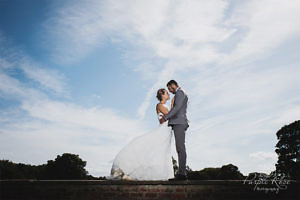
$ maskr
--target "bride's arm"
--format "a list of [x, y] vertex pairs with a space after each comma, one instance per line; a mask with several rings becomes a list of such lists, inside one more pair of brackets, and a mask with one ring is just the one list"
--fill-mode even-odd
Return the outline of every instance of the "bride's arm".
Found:
[[173, 107], [175, 98], [173, 97], [171, 101], [171, 110]]

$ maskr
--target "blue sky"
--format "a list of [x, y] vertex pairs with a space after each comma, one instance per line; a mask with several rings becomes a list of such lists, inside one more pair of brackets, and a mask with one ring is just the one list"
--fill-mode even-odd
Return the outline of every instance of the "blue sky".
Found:
[[[256, 171], [267, 173], [274, 169], [277, 157], [274, 151], [277, 141], [275, 133], [283, 126], [299, 119], [300, 111], [300, 99], [299, 60], [300, 5], [299, 1], [270, 1], [266, 0], [254, 1], [225, 1], [221, 0], [203, 1], [95, 1], [59, 1], [33, 0], [29, 1], [1, 0], [0, 5], [0, 158], [30, 164], [42, 164], [65, 152], [79, 154], [81, 158], [87, 161], [87, 169], [93, 176], [108, 175], [114, 157], [122, 147], [135, 137], [153, 129], [158, 126], [155, 110], [157, 89], [165, 86], [168, 80], [175, 79], [186, 91], [189, 96], [188, 116], [190, 124], [186, 139], [187, 163], [194, 171], [209, 167], [217, 167], [231, 163], [239, 167], [240, 171], [245, 174]], [[174, 141], [172, 148], [174, 157], [177, 158]]]

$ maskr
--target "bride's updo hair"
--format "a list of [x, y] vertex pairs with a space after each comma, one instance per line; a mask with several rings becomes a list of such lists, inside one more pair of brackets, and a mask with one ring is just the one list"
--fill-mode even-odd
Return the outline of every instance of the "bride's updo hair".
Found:
[[163, 100], [162, 99], [162, 95], [165, 94], [166, 89], [162, 88], [157, 91], [157, 95], [156, 96], [159, 101]]

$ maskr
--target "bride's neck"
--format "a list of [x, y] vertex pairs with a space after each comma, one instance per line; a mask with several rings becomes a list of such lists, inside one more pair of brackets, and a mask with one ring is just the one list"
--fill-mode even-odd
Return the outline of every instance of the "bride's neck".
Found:
[[165, 104], [166, 102], [166, 100], [161, 100], [160, 103]]

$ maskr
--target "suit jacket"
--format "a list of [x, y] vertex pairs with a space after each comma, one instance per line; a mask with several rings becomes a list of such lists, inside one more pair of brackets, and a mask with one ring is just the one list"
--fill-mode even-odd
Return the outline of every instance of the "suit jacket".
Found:
[[169, 120], [168, 123], [169, 127], [170, 126], [174, 124], [184, 124], [188, 125], [188, 121], [189, 121], [186, 115], [187, 109], [188, 96], [187, 95], [183, 89], [180, 88], [182, 87], [178, 87], [176, 92], [175, 94], [175, 98], [173, 107], [164, 117], [165, 120]]

